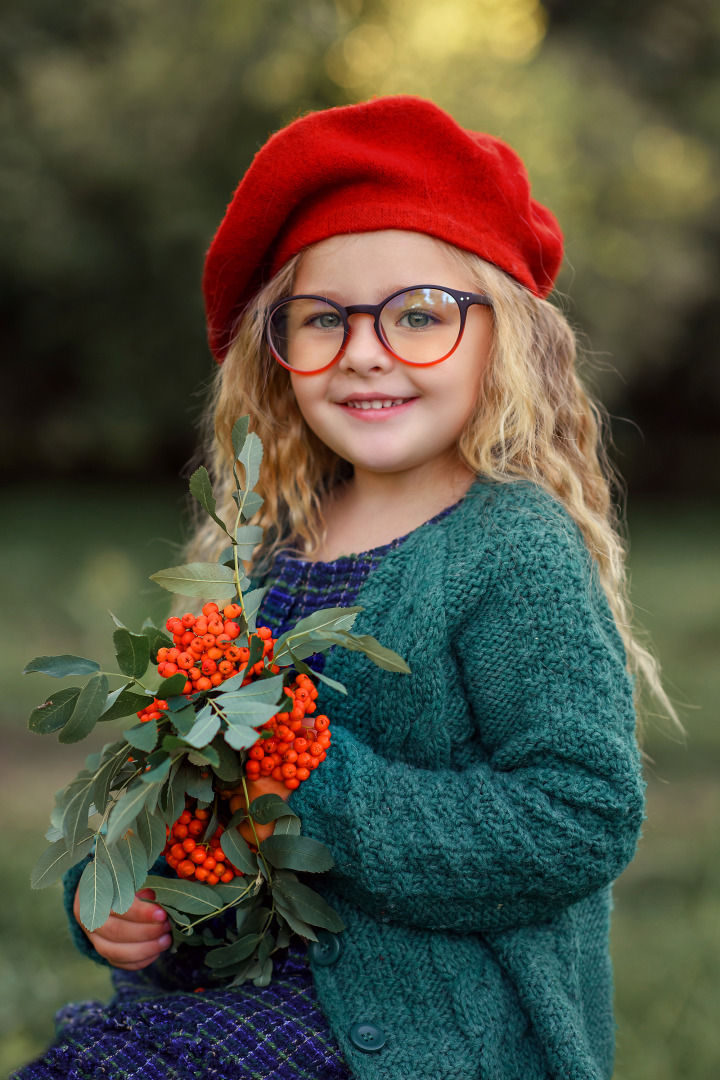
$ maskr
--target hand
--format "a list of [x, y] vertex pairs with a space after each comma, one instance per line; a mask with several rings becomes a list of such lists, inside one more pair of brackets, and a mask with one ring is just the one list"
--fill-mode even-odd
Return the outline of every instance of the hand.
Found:
[[[162, 907], [146, 901], [154, 901], [155, 893], [150, 889], [143, 889], [136, 893], [136, 897], [128, 911], [123, 914], [112, 913], [104, 924], [92, 933], [83, 927], [84, 932], [97, 952], [113, 966], [127, 970], [139, 970], [154, 962], [162, 952], [171, 945], [170, 924]], [[73, 911], [78, 923], [82, 926], [79, 913], [79, 888], [74, 897]]]
[[[292, 792], [281, 781], [277, 781], [270, 777], [260, 777], [256, 780], [246, 780], [249, 798], [251, 803], [259, 796], [267, 794], [277, 794], [286, 802]], [[260, 843], [273, 833], [275, 826], [275, 821], [262, 825], [254, 821], [254, 827], [257, 839]], [[237, 829], [249, 845], [255, 846], [255, 836], [247, 817]], [[245, 807], [245, 798], [240, 787], [239, 797], [241, 801], [238, 806]]]

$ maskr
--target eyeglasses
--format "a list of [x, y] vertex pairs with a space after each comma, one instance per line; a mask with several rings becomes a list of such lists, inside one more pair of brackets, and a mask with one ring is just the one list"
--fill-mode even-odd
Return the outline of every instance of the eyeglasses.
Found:
[[266, 321], [266, 336], [271, 351], [276, 360], [288, 370], [301, 374], [319, 373], [340, 359], [346, 350], [351, 333], [350, 316], [364, 314], [373, 316], [375, 333], [382, 344], [396, 359], [413, 366], [429, 366], [447, 359], [459, 345], [464, 331], [468, 308], [475, 304], [492, 307], [492, 301], [484, 294], [466, 293], [430, 285], [420, 285], [395, 292], [376, 305], [356, 305], [345, 307], [321, 296], [301, 295], [279, 299], [269, 308]]

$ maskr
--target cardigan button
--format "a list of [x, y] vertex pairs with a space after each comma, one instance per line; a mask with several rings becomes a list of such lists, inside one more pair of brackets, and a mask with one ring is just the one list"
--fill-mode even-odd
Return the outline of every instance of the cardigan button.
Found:
[[352, 1026], [349, 1033], [350, 1039], [354, 1046], [361, 1051], [368, 1053], [379, 1051], [385, 1044], [386, 1040], [384, 1032], [374, 1024], [367, 1022], [361, 1022]]
[[340, 955], [341, 948], [338, 934], [321, 931], [317, 934], [318, 940], [309, 942], [308, 947], [308, 954], [310, 959], [318, 966], [328, 966], [334, 963]]

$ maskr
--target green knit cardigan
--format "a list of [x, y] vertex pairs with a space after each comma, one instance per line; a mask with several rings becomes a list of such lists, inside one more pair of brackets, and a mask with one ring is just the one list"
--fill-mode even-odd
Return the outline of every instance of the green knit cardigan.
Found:
[[458, 508], [440, 522], [423, 526], [387, 555], [362, 587], [357, 603], [364, 605], [354, 630], [373, 634], [408, 660], [411, 676], [382, 672], [359, 654], [334, 649], [324, 670], [349, 686], [348, 698], [324, 688], [319, 703], [332, 719], [333, 747], [322, 767], [290, 797], [307, 833], [330, 846], [335, 868], [313, 883], [340, 912], [346, 924], [337, 953], [310, 950], [318, 997], [355, 1077], [364, 1080], [604, 1080], [612, 1075], [614, 1028], [609, 940], [610, 884], [633, 857], [643, 817], [644, 787], [634, 731], [633, 687], [625, 667], [624, 649], [589, 553], [573, 520], [552, 498], [528, 483], [497, 484], [477, 481]]

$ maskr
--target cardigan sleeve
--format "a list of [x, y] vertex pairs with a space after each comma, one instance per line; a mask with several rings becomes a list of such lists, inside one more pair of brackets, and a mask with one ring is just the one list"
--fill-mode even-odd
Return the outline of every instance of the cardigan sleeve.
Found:
[[291, 803], [303, 819], [303, 831], [329, 844], [335, 858], [331, 885], [340, 896], [373, 915], [412, 926], [466, 932], [492, 932], [543, 921], [612, 882], [633, 857], [643, 816], [644, 788], [634, 730], [633, 688], [625, 669], [624, 650], [590, 558], [575, 526], [552, 518], [534, 526], [532, 538], [500, 534], [489, 584], [476, 595], [453, 629], [453, 647], [475, 723], [474, 753], [454, 768], [429, 769], [386, 758], [346, 728], [333, 723], [333, 749], [312, 780], [293, 793]]

